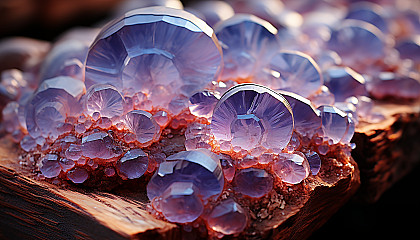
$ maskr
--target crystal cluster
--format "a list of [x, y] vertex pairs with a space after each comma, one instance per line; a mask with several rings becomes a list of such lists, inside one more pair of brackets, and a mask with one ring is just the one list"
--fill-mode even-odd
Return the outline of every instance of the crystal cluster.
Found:
[[[195, 226], [204, 222], [209, 233], [218, 236], [239, 234], [250, 226], [250, 204], [270, 199], [273, 192], [304, 185], [317, 178], [317, 174], [327, 171], [322, 164], [338, 148], [348, 154], [355, 145], [351, 140], [358, 122], [378, 122], [384, 117], [373, 111], [375, 99], [414, 100], [420, 98], [419, 67], [419, 28], [406, 29], [408, 37], [394, 31], [390, 24], [411, 19], [407, 13], [395, 10], [390, 4], [383, 8], [373, 4], [354, 4], [341, 15], [335, 13], [344, 6], [326, 5], [312, 1], [304, 6], [289, 0], [285, 5], [273, 0], [261, 1], [201, 2], [181, 11], [182, 5], [178, 0], [151, 1], [127, 1], [117, 12], [130, 10], [100, 29], [79, 29], [64, 35], [42, 56], [34, 49], [20, 47], [36, 56], [19, 65], [39, 67], [3, 70], [0, 92], [4, 104], [2, 127], [23, 150], [23, 158], [38, 169], [39, 176], [55, 182], [100, 186], [104, 182], [134, 181], [140, 191], [147, 191], [150, 212], [159, 218], [175, 223]], [[148, 7], [159, 4], [167, 7]]]

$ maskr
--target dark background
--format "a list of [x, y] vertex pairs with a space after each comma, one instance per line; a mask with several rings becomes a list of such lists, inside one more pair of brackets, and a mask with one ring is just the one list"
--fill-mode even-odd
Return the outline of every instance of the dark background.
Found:
[[[420, 200], [418, 192], [420, 189], [418, 177], [420, 173], [420, 168], [418, 165], [413, 171], [390, 189], [374, 204], [366, 205], [351, 201], [342, 208], [320, 229], [316, 231], [310, 239], [387, 239], [397, 238], [402, 239], [409, 238], [420, 239], [418, 232], [420, 232]], [[10, 36], [23, 36], [51, 41], [64, 31], [74, 26], [91, 26], [109, 17], [110, 9], [114, 8], [122, 0], [0, 0], [0, 39]]]

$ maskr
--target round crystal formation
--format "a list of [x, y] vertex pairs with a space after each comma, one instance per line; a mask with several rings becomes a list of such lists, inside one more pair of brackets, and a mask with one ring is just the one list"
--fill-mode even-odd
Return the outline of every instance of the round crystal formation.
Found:
[[260, 85], [252, 84], [242, 84], [234, 87], [227, 91], [219, 101], [214, 110], [210, 127], [215, 139], [220, 142], [225, 141], [231, 142], [232, 146], [237, 146], [243, 149], [248, 150], [261, 146], [270, 149], [282, 149], [287, 146], [292, 134], [293, 128], [293, 116], [292, 111], [287, 101], [282, 96], [267, 88]]
[[125, 115], [125, 122], [130, 130], [135, 134], [138, 142], [143, 146], [148, 146], [154, 141], [158, 140], [160, 136], [160, 127], [157, 123], [153, 118], [151, 114], [145, 111], [139, 110], [133, 110]]
[[292, 184], [297, 184], [299, 183], [309, 176], [310, 168], [308, 162], [306, 158], [303, 154], [298, 154], [282, 153], [277, 157], [279, 158], [273, 165], [273, 171], [276, 175], [278, 177], [284, 182]]
[[130, 149], [117, 163], [117, 168], [120, 174], [123, 178], [132, 179], [138, 178], [142, 176], [146, 171], [148, 167], [149, 159], [147, 155], [143, 150], [139, 149]]
[[124, 97], [122, 95], [116, 88], [111, 85], [107, 84], [95, 84], [88, 90], [85, 99], [85, 108], [87, 113], [91, 116], [96, 112], [100, 113], [100, 116], [110, 118], [122, 116], [125, 103]]
[[[340, 141], [348, 131], [349, 125], [349, 121], [346, 113], [333, 106], [322, 106], [317, 109], [321, 112], [322, 129], [325, 137], [330, 138], [333, 142], [335, 144], [339, 143]], [[353, 131], [354, 134], [354, 128]]]
[[279, 47], [279, 41], [277, 35], [277, 29], [268, 22], [253, 15], [245, 14], [236, 14], [236, 15], [226, 20], [219, 23], [215, 28], [216, 35], [223, 49], [224, 67], [222, 74], [222, 79], [248, 79], [262, 74], [263, 68], [268, 60]]
[[203, 149], [198, 149], [200, 150], [185, 151], [169, 156], [166, 161], [160, 164], [158, 169], [149, 182], [147, 186], [147, 194], [149, 199], [151, 200], [162, 195], [165, 190], [174, 182], [191, 182], [196, 186], [199, 194], [203, 200], [211, 198], [217, 198], [222, 192], [224, 184], [223, 172], [218, 158], [210, 151]]
[[280, 89], [296, 93], [304, 97], [307, 97], [319, 89], [323, 84], [323, 79], [318, 66], [314, 60], [309, 55], [296, 51], [281, 51], [272, 57], [268, 67], [269, 71], [269, 79], [265, 84], [273, 89]]
[[[203, 21], [191, 14], [182, 10], [162, 7], [151, 7], [133, 10], [127, 13], [121, 18], [110, 23], [101, 31], [89, 51], [86, 62], [86, 75], [85, 80], [86, 88], [98, 83], [106, 83], [114, 86], [121, 92], [129, 91], [151, 93], [154, 88], [163, 86], [169, 94], [183, 94], [187, 96], [201, 89], [213, 80], [217, 79], [222, 66], [222, 53], [212, 29]], [[160, 102], [160, 106], [165, 107], [169, 102]]]
[[254, 198], [259, 198], [265, 195], [272, 190], [273, 186], [273, 180], [272, 176], [263, 169], [253, 168], [243, 169], [238, 171], [235, 176], [233, 180], [236, 187], [237, 191], [247, 196]]
[[207, 223], [210, 228], [215, 231], [222, 233], [226, 235], [238, 234], [238, 233], [242, 232], [247, 225], [248, 220], [248, 216], [245, 210], [237, 203], [233, 199], [229, 199], [221, 202], [213, 209], [207, 219]]

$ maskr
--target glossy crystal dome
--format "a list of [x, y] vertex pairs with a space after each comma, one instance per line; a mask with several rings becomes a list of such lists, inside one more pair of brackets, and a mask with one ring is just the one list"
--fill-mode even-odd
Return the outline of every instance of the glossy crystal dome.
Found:
[[111, 85], [107, 84], [95, 84], [89, 88], [85, 97], [85, 111], [91, 116], [96, 112], [100, 113], [100, 116], [109, 118], [121, 116], [123, 113], [125, 101], [122, 95], [116, 88]]
[[136, 135], [136, 138], [139, 143], [144, 146], [148, 146], [154, 141], [158, 140], [160, 136], [160, 127], [154, 119], [152, 115], [148, 112], [140, 110], [133, 110], [126, 114], [124, 120], [129, 129]]
[[266, 62], [280, 47], [277, 35], [277, 29], [268, 22], [253, 15], [245, 14], [236, 14], [236, 15], [226, 20], [221, 22], [215, 26], [216, 35], [223, 49], [224, 67], [222, 74], [222, 79], [243, 79], [252, 78], [262, 74], [263, 68]]
[[245, 210], [237, 203], [232, 199], [228, 199], [221, 202], [216, 206], [214, 208], [206, 220], [210, 228], [217, 232], [219, 232], [227, 235], [236, 234], [242, 232], [247, 225], [248, 220], [248, 216]]
[[307, 135], [312, 136], [316, 130], [321, 127], [321, 121], [320, 114], [319, 110], [315, 109], [311, 103], [311, 101], [297, 94], [290, 92], [279, 90], [281, 91], [276, 91], [280, 94], [287, 100], [290, 105], [292, 109], [294, 120], [294, 130], [304, 136]]
[[335, 145], [342, 139], [348, 130], [350, 122], [349, 122], [347, 114], [335, 107], [331, 106], [324, 105], [319, 107], [318, 110], [320, 110], [321, 115], [322, 127], [323, 132], [325, 137], [330, 138]]
[[307, 97], [319, 89], [323, 84], [323, 79], [319, 67], [313, 59], [308, 55], [298, 51], [282, 51], [275, 54], [272, 58], [268, 66], [269, 79], [264, 83], [273, 89], [280, 89], [296, 93], [304, 97]]
[[358, 97], [359, 96], [363, 96], [367, 95], [365, 83], [366, 83], [365, 78], [360, 74], [356, 72], [352, 69], [348, 67], [332, 67], [327, 69], [324, 73], [325, 84], [334, 95], [337, 102], [342, 102], [349, 97], [354, 96]]
[[217, 198], [223, 190], [224, 182], [223, 172], [219, 160], [214, 153], [204, 149], [198, 149], [200, 150], [186, 151], [177, 153], [168, 157], [165, 162], [161, 163], [158, 170], [155, 173], [147, 185], [147, 194], [149, 199], [151, 200], [162, 195], [165, 190], [174, 182], [192, 182], [197, 188], [198, 193], [204, 201], [205, 200], [211, 198]]
[[237, 146], [247, 150], [257, 147], [262, 146], [269, 149], [283, 149], [288, 143], [291, 137], [293, 129], [293, 115], [289, 104], [282, 96], [267, 88], [260, 85], [252, 84], [242, 84], [234, 87], [225, 93], [219, 101], [214, 110], [210, 127], [212, 133], [217, 141], [230, 141], [233, 146]]
[[273, 171], [276, 175], [278, 177], [284, 182], [292, 184], [297, 184], [299, 183], [309, 176], [310, 171], [310, 167], [307, 159], [303, 154], [299, 154], [281, 153], [278, 160], [273, 164]]
[[87, 56], [85, 82], [87, 87], [100, 83], [106, 83], [114, 86], [121, 91], [132, 89], [135, 92], [149, 93], [155, 86], [162, 86], [171, 94], [184, 94], [188, 95], [200, 89], [213, 80], [217, 79], [223, 63], [221, 50], [213, 31], [207, 24], [193, 15], [182, 10], [163, 7], [152, 7], [133, 10], [127, 13], [121, 18], [109, 23], [101, 32], [91, 47]]

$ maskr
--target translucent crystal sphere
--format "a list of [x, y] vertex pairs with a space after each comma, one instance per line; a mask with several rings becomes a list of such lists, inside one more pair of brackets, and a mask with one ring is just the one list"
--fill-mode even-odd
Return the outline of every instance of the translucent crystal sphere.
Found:
[[154, 141], [158, 140], [160, 136], [160, 127], [154, 119], [150, 113], [140, 110], [133, 110], [125, 115], [125, 122], [129, 128], [136, 136], [137, 141], [144, 146], [148, 146]]
[[322, 128], [324, 136], [328, 137], [332, 140], [334, 144], [338, 143], [343, 137], [348, 129], [349, 123], [348, 119], [347, 114], [335, 107], [331, 106], [324, 105], [319, 107], [318, 109], [321, 113]]
[[272, 176], [263, 169], [253, 168], [248, 168], [246, 169], [242, 169], [237, 172], [233, 181], [236, 187], [236, 190], [241, 193], [250, 197], [257, 198], [261, 197], [265, 195], [272, 190], [273, 184], [273, 180]]
[[292, 109], [293, 114], [295, 131], [299, 133], [304, 136], [307, 135], [312, 136], [316, 130], [321, 127], [321, 120], [319, 111], [312, 106], [311, 101], [297, 94], [290, 92], [279, 90], [281, 91], [276, 91], [279, 93], [287, 100], [290, 105]]
[[299, 154], [281, 153], [278, 160], [272, 165], [273, 171], [276, 175], [278, 177], [284, 182], [292, 184], [297, 184], [299, 183], [309, 176], [310, 168], [307, 160], [305, 156]]
[[281, 51], [272, 57], [268, 67], [270, 75], [269, 79], [265, 84], [273, 89], [280, 89], [296, 93], [304, 97], [307, 97], [319, 89], [323, 84], [323, 79], [318, 66], [310, 56], [301, 52], [295, 51]]
[[214, 95], [214, 94], [208, 91], [202, 91], [197, 93], [196, 93], [190, 97], [189, 102], [189, 109], [192, 114], [199, 117], [204, 117], [208, 118], [212, 116], [211, 115], [218, 100]]
[[50, 178], [56, 177], [60, 174], [61, 168], [59, 163], [59, 159], [57, 155], [53, 154], [47, 154], [42, 160], [40, 170], [41, 172], [45, 177]]
[[120, 92], [116, 88], [111, 85], [107, 84], [95, 84], [89, 88], [85, 97], [85, 109], [88, 115], [92, 116], [94, 112], [100, 113], [100, 116], [110, 118], [121, 116], [123, 112], [125, 102], [124, 98]]
[[361, 63], [367, 64], [377, 60], [384, 56], [385, 41], [384, 36], [379, 29], [369, 23], [358, 20], [347, 19], [340, 26], [332, 31], [330, 40], [328, 42], [329, 49], [337, 52], [342, 58], [343, 64], [347, 66], [360, 66]]
[[80, 97], [84, 92], [84, 83], [78, 80], [68, 77], [62, 77], [64, 76], [46, 80], [40, 86], [36, 93], [32, 97], [26, 107], [25, 112], [25, 117], [28, 133], [35, 138], [40, 136], [56, 138], [60, 133], [58, 129], [60, 125], [65, 123], [66, 117], [75, 115], [81, 111], [81, 106], [78, 101]]
[[149, 199], [151, 200], [156, 197], [161, 196], [166, 189], [174, 182], [192, 182], [197, 188], [199, 194], [203, 200], [209, 199], [211, 197], [217, 198], [222, 192], [224, 185], [224, 181], [223, 172], [219, 160], [216, 155], [209, 151], [204, 149], [198, 149], [200, 150], [185, 151], [169, 156], [166, 161], [161, 163], [158, 170], [155, 173], [147, 185], [147, 194]]
[[267, 60], [270, 59], [274, 52], [279, 49], [279, 40], [277, 36], [277, 29], [268, 22], [253, 15], [245, 14], [236, 14], [236, 15], [226, 20], [219, 23], [215, 28], [216, 35], [223, 49], [224, 67], [222, 74], [222, 79], [248, 79], [260, 75]]
[[108, 24], [99, 34], [89, 51], [86, 62], [86, 87], [99, 83], [105, 83], [113, 85], [120, 91], [132, 89], [135, 93], [140, 91], [148, 93], [156, 86], [162, 85], [170, 94], [182, 93], [188, 96], [217, 78], [222, 67], [222, 56], [221, 49], [211, 28], [203, 21], [191, 14], [182, 10], [163, 7], [152, 7], [133, 10], [127, 13], [122, 17]]
[[117, 146], [116, 146], [115, 142], [109, 134], [105, 132], [95, 132], [82, 138], [82, 143], [81, 147], [83, 156], [94, 159], [99, 159], [107, 161], [117, 157], [122, 154], [122, 150]]
[[130, 149], [117, 163], [117, 169], [119, 172], [124, 178], [133, 179], [141, 177], [146, 171], [148, 167], [148, 165], [149, 159], [147, 155], [143, 150], [139, 149]]
[[237, 203], [233, 199], [229, 199], [221, 202], [216, 206], [214, 208], [211, 212], [207, 219], [207, 223], [212, 230], [228, 235], [234, 234], [241, 233], [247, 225], [248, 220], [248, 216], [245, 210]]
[[292, 111], [288, 103], [282, 96], [267, 88], [260, 85], [252, 84], [242, 84], [234, 87], [227, 91], [219, 101], [214, 110], [210, 127], [212, 133], [217, 141], [231, 141], [232, 145], [247, 150], [260, 146], [270, 149], [283, 149], [288, 143], [291, 137], [293, 129], [293, 120]]
[[164, 191], [161, 197], [162, 199], [160, 205], [163, 214], [168, 221], [173, 222], [182, 223], [191, 222], [197, 219], [202, 213], [204, 208], [203, 204], [198, 195], [198, 190], [192, 182], [174, 182]]
[[349, 97], [354, 96], [358, 97], [359, 96], [363, 96], [367, 95], [365, 83], [366, 82], [364, 77], [350, 68], [348, 67], [332, 67], [327, 69], [324, 73], [325, 84], [334, 95], [337, 102], [342, 102]]

